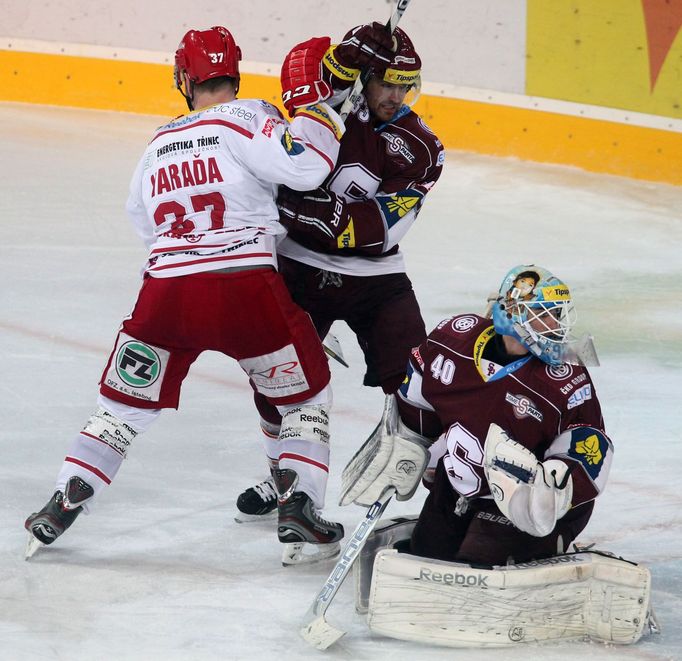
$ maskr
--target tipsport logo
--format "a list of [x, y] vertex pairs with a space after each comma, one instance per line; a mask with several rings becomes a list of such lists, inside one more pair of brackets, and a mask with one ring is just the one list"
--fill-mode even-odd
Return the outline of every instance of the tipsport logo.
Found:
[[158, 353], [148, 346], [138, 341], [128, 341], [121, 345], [116, 357], [116, 373], [123, 382], [130, 386], [137, 388], [143, 388], [148, 387], [155, 383], [159, 377], [161, 370], [161, 361]]

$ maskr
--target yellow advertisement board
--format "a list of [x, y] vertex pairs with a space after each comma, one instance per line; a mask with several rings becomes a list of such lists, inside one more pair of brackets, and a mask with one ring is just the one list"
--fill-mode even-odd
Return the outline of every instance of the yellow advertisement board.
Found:
[[526, 91], [528, 95], [554, 98], [682, 119], [682, 0], [527, 0], [527, 54]]

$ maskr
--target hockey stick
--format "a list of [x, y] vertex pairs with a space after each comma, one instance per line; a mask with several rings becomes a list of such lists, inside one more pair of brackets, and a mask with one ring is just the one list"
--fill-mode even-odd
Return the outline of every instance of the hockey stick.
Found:
[[349, 366], [344, 357], [341, 345], [337, 337], [331, 333], [328, 333], [323, 342], [323, 348], [326, 354], [347, 368], [350, 367]]
[[389, 487], [374, 504], [369, 507], [363, 520], [358, 524], [322, 588], [313, 601], [305, 617], [305, 624], [300, 630], [300, 635], [312, 646], [320, 650], [325, 650], [345, 634], [344, 631], [328, 623], [325, 619], [325, 614], [338, 590], [343, 582], [379, 519], [386, 508], [395, 492], [394, 487]]
[[[358, 102], [360, 96], [369, 76], [369, 71], [365, 68], [357, 78], [349, 94], [343, 103], [338, 113], [344, 121]], [[395, 8], [389, 20], [386, 25], [386, 29], [392, 34], [410, 2], [410, 0], [398, 0]]]

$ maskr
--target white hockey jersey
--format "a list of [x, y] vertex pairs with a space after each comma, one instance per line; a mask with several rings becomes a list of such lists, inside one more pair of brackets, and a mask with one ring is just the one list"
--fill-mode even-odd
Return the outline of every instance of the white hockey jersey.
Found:
[[344, 130], [340, 117], [324, 103], [304, 109], [289, 124], [274, 106], [262, 100], [237, 100], [202, 109], [176, 119], [156, 131], [133, 174], [126, 208], [134, 227], [150, 250], [145, 271], [152, 277], [169, 277], [239, 266], [270, 265], [277, 269], [276, 242], [285, 231], [278, 221], [278, 212], [275, 202], [278, 183], [297, 190], [308, 190], [319, 186], [333, 169], [339, 150], [339, 141]]

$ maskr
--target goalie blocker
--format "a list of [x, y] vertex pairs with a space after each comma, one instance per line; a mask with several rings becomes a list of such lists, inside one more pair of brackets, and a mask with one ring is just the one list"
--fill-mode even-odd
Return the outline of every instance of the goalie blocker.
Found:
[[378, 500], [389, 487], [395, 488], [397, 500], [402, 501], [410, 499], [414, 493], [428, 464], [429, 454], [426, 448], [433, 442], [407, 428], [400, 419], [394, 395], [387, 395], [385, 399], [384, 412], [378, 426], [349, 462], [342, 473], [342, 480], [340, 505], [356, 504], [368, 507]]
[[507, 647], [523, 643], [587, 639], [618, 644], [634, 644], [645, 634], [659, 631], [650, 601], [651, 578], [649, 570], [636, 564], [600, 553], [580, 552], [509, 566], [480, 569], [463, 564], [443, 562], [400, 553], [392, 549], [384, 549], [376, 555], [369, 599], [368, 625], [373, 632], [400, 639], [456, 647]]

